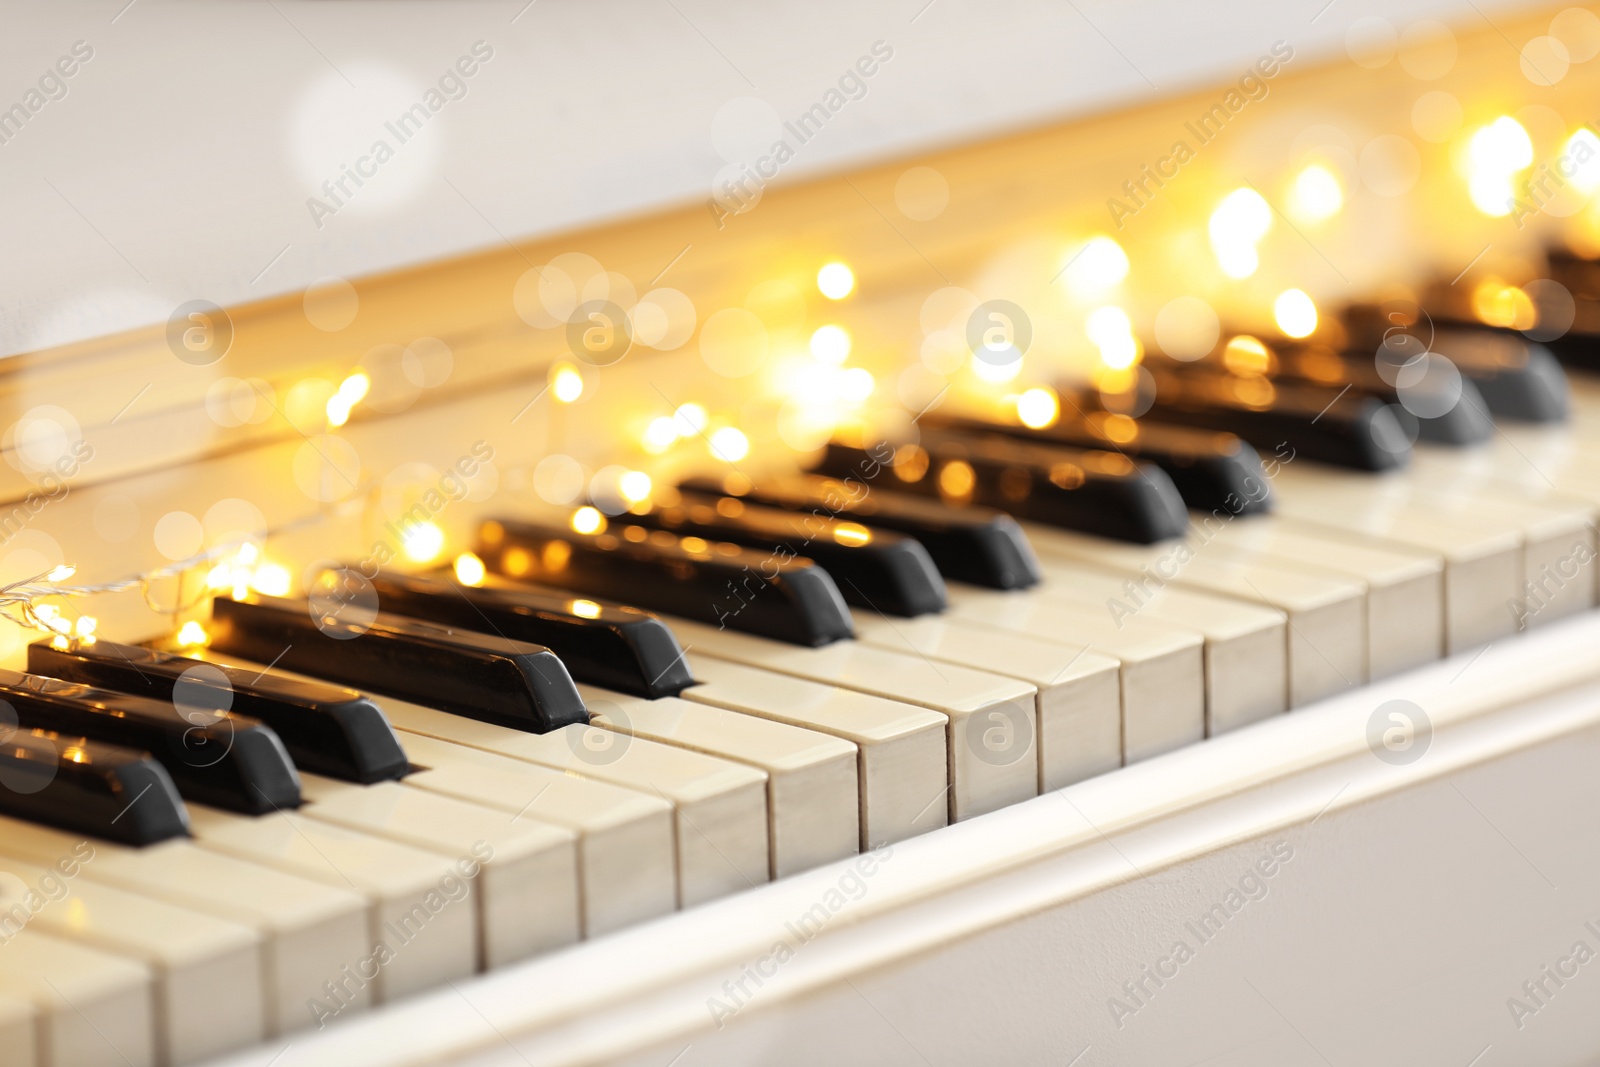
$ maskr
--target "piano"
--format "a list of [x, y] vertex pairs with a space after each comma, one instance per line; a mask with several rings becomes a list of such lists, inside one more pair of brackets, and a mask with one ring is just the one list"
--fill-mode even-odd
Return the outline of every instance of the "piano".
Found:
[[[195, 14], [146, 5], [32, 15], [20, 56], [43, 73], [0, 118], [0, 145], [17, 161], [13, 249], [45, 248], [7, 273], [0, 531], [0, 1064], [6, 1067], [419, 1065], [1596, 1063], [1600, 938], [1600, 613], [1600, 133], [1593, 127], [1600, 17], [1583, 7], [1473, 4], [977, 7], [941, 0], [878, 12], [836, 4], [799, 15], [676, 5], [339, 8], [289, 3]], [[138, 163], [114, 190], [84, 151], [100, 137]], [[537, 122], [560, 151], [541, 161], [524, 143]]]

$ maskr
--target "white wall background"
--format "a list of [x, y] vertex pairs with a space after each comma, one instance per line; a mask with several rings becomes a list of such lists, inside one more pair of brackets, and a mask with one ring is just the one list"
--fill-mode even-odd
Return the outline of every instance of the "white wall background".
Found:
[[[202, 297], [224, 305], [297, 290], [327, 275], [352, 277], [705, 197], [727, 151], [765, 110], [736, 98], [759, 99], [785, 119], [804, 111], [879, 39], [894, 49], [893, 58], [782, 174], [784, 180], [936, 144], [970, 139], [1228, 78], [1282, 37], [1307, 57], [1341, 53], [1349, 25], [1364, 16], [1440, 18], [1468, 29], [1533, 4], [1527, 0], [1139, 0], [986, 0], [822, 0], [778, 6], [711, 0], [552, 0], [197, 3], [157, 0], [35, 5], [9, 0], [0, 6], [0, 112], [19, 102], [78, 40], [95, 53], [0, 151], [0, 355], [20, 352], [165, 319], [180, 302]], [[381, 121], [406, 109], [479, 39], [495, 50], [458, 99], [443, 106], [416, 138], [400, 146]], [[319, 229], [305, 201], [383, 136], [396, 154]]]

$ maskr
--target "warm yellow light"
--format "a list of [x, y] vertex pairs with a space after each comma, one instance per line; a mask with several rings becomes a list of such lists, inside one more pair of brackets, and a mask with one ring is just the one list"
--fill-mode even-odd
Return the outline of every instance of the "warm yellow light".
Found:
[[289, 570], [283, 565], [271, 562], [265, 562], [256, 567], [249, 583], [256, 591], [265, 595], [277, 597], [287, 596], [291, 587], [291, 576]]
[[1223, 361], [1227, 369], [1235, 374], [1246, 375], [1264, 375], [1272, 370], [1272, 355], [1269, 349], [1257, 338], [1247, 335], [1240, 335], [1228, 340], [1223, 353]]
[[684, 437], [701, 434], [708, 424], [708, 417], [706, 411], [701, 405], [693, 403], [686, 403], [679, 406], [675, 411], [676, 429], [679, 434]]
[[438, 556], [444, 547], [445, 537], [442, 529], [432, 522], [422, 522], [413, 526], [403, 535], [402, 544], [405, 555], [414, 562], [422, 563], [430, 561]]
[[1487, 173], [1507, 176], [1533, 165], [1534, 149], [1529, 135], [1517, 120], [1509, 116], [1502, 116], [1491, 123], [1476, 130], [1469, 141], [1468, 156], [1473, 173]]
[[581, 397], [584, 391], [584, 381], [578, 370], [570, 364], [558, 363], [553, 370], [551, 378], [551, 387], [556, 399], [563, 403], [572, 403]]
[[577, 533], [589, 535], [603, 532], [608, 524], [604, 515], [597, 509], [591, 506], [584, 506], [575, 511], [570, 520], [571, 528]]
[[652, 479], [642, 471], [628, 471], [621, 476], [618, 482], [619, 491], [625, 500], [631, 504], [641, 501], [649, 497], [652, 489]]
[[949, 498], [962, 499], [970, 496], [975, 485], [975, 472], [969, 464], [961, 460], [952, 460], [939, 471], [938, 483], [941, 494]]
[[1054, 390], [1047, 387], [1034, 387], [1027, 390], [1017, 398], [1017, 412], [1019, 420], [1028, 428], [1041, 429], [1056, 423], [1060, 410], [1058, 397]]
[[1113, 343], [1132, 336], [1132, 324], [1127, 314], [1122, 308], [1115, 306], [1103, 306], [1092, 312], [1086, 322], [1086, 333], [1098, 346]]
[[1022, 368], [1022, 359], [1018, 358], [1003, 364], [992, 363], [973, 354], [970, 365], [974, 374], [981, 380], [992, 383], [1002, 383], [1011, 381], [1018, 376]]
[[1074, 290], [1096, 295], [1116, 286], [1126, 278], [1129, 268], [1129, 261], [1123, 247], [1113, 238], [1103, 234], [1092, 237], [1075, 251], [1068, 253], [1064, 279]]
[[725, 427], [713, 432], [710, 441], [711, 452], [718, 458], [728, 462], [736, 462], [746, 457], [749, 451], [749, 441], [744, 433], [733, 427]]
[[235, 556], [235, 562], [244, 566], [250, 566], [256, 563], [260, 556], [260, 550], [255, 542], [246, 542], [240, 544]]
[[845, 362], [851, 352], [851, 336], [844, 327], [834, 324], [827, 324], [820, 327], [812, 334], [809, 345], [812, 356], [822, 362], [834, 366], [840, 366]]
[[571, 602], [573, 613], [581, 617], [591, 619], [598, 619], [602, 611], [601, 606], [592, 600], [584, 599], [576, 599]]
[[84, 615], [75, 620], [74, 632], [79, 637], [90, 637], [95, 633], [97, 626], [97, 620], [94, 616]]
[[1515, 286], [1508, 285], [1497, 278], [1488, 278], [1478, 284], [1473, 290], [1472, 299], [1473, 310], [1480, 320], [1492, 326], [1525, 330], [1533, 328], [1537, 322], [1537, 311], [1531, 299], [1525, 291]]
[[848, 547], [859, 547], [869, 544], [872, 540], [872, 533], [867, 527], [857, 523], [845, 521], [837, 523], [833, 529], [833, 538], [838, 544]]
[[197, 647], [206, 645], [210, 639], [203, 626], [198, 621], [189, 621], [182, 626], [177, 635], [177, 642], [183, 647]]
[[1209, 231], [1214, 244], [1245, 243], [1254, 245], [1270, 230], [1272, 219], [1271, 207], [1260, 194], [1251, 188], [1243, 187], [1233, 191], [1222, 200], [1210, 218]]
[[75, 575], [76, 569], [75, 565], [62, 564], [51, 569], [45, 576], [46, 580], [53, 583], [64, 581]]
[[817, 285], [820, 292], [830, 300], [842, 300], [854, 290], [855, 280], [852, 270], [844, 263], [835, 261], [827, 263], [819, 269], [817, 276]]
[[864, 368], [857, 367], [845, 370], [839, 374], [838, 391], [841, 398], [847, 401], [859, 403], [871, 396], [876, 385], [873, 375]]
[[232, 574], [233, 568], [225, 563], [219, 563], [209, 571], [206, 580], [206, 587], [213, 590], [231, 588], [234, 583]]
[[363, 371], [357, 371], [346, 378], [339, 387], [337, 394], [344, 397], [352, 404], [357, 403], [365, 398], [370, 389], [371, 381], [370, 377]]
[[1575, 131], [1566, 143], [1564, 153], [1568, 161], [1567, 168], [1572, 170], [1570, 181], [1582, 192], [1591, 193], [1600, 187], [1600, 138], [1590, 129], [1586, 127]]
[[477, 586], [483, 582], [486, 576], [486, 567], [482, 559], [475, 554], [470, 552], [459, 554], [454, 560], [453, 569], [456, 580], [464, 585]]
[[1280, 294], [1274, 302], [1274, 317], [1280, 331], [1289, 337], [1298, 339], [1309, 336], [1316, 331], [1318, 323], [1318, 313], [1314, 302], [1310, 296], [1301, 289], [1288, 289]]
[[1475, 207], [1486, 216], [1498, 218], [1508, 215], [1513, 209], [1516, 196], [1511, 178], [1503, 174], [1491, 172], [1475, 172], [1469, 180], [1469, 195]]
[[677, 441], [678, 431], [673, 419], [667, 416], [661, 416], [653, 419], [646, 429], [641, 441], [642, 448], [649, 454], [658, 455], [667, 451]]
[[1302, 222], [1311, 223], [1323, 221], [1337, 214], [1343, 208], [1344, 194], [1339, 178], [1326, 166], [1314, 163], [1307, 166], [1297, 175], [1291, 187], [1288, 199], [1289, 213]]

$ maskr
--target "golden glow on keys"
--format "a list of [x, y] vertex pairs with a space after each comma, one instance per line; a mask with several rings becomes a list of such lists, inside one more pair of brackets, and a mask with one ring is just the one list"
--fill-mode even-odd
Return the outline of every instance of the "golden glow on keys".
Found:
[[678, 542], [679, 547], [692, 554], [704, 554], [709, 552], [710, 545], [704, 539], [694, 536], [682, 537]]
[[893, 462], [893, 470], [898, 479], [907, 483], [919, 482], [928, 472], [930, 460], [927, 452], [919, 446], [908, 444], [899, 447], [896, 451]]
[[583, 506], [576, 510], [571, 517], [570, 526], [575, 532], [586, 535], [602, 533], [606, 529], [607, 521], [604, 515], [597, 509], [591, 506]]
[[552, 368], [550, 379], [551, 390], [556, 400], [563, 403], [573, 403], [582, 396], [585, 386], [581, 373], [572, 365], [565, 361], [558, 361]]
[[456, 580], [465, 586], [478, 586], [483, 582], [486, 576], [486, 568], [481, 558], [471, 552], [459, 554], [454, 561], [453, 568]]
[[855, 286], [855, 278], [852, 270], [842, 262], [834, 261], [826, 264], [819, 269], [816, 280], [819, 291], [830, 300], [842, 300], [851, 294]]
[[512, 547], [505, 552], [502, 558], [502, 564], [506, 572], [513, 577], [521, 577], [530, 573], [533, 565], [532, 559], [528, 552], [519, 547]]
[[573, 613], [583, 618], [592, 619], [598, 619], [602, 609], [598, 603], [587, 599], [578, 599], [571, 602], [571, 606]]
[[1051, 466], [1049, 473], [1050, 482], [1063, 489], [1074, 489], [1082, 485], [1085, 479], [1085, 471], [1076, 464], [1065, 462], [1059, 462]]
[[1298, 339], [1307, 337], [1314, 333], [1318, 324], [1318, 313], [1314, 302], [1310, 296], [1301, 289], [1288, 289], [1280, 294], [1274, 302], [1274, 318], [1279, 329], [1287, 336]]
[[1051, 426], [1058, 420], [1060, 412], [1059, 400], [1054, 390], [1047, 387], [1035, 387], [1027, 390], [1016, 399], [1017, 417], [1022, 424], [1032, 429], [1042, 429]]
[[1537, 323], [1537, 312], [1531, 299], [1522, 289], [1507, 284], [1497, 278], [1488, 278], [1473, 288], [1472, 299], [1473, 310], [1480, 320], [1489, 325], [1520, 330], [1530, 329]]
[[645, 543], [649, 538], [649, 531], [643, 527], [637, 526], [628, 526], [623, 531], [623, 539], [631, 543]]
[[825, 324], [814, 331], [810, 339], [809, 348], [813, 357], [825, 364], [837, 367], [842, 365], [849, 357], [852, 345], [851, 336], [845, 328], [836, 324]]
[[1344, 203], [1344, 192], [1339, 179], [1330, 169], [1319, 163], [1313, 163], [1301, 170], [1291, 185], [1288, 200], [1288, 212], [1303, 223], [1314, 223], [1324, 221], [1339, 213]]
[[444, 532], [433, 522], [422, 522], [411, 527], [403, 536], [402, 544], [405, 555], [414, 562], [423, 563], [433, 560], [443, 551], [445, 543]]
[[1263, 375], [1271, 372], [1273, 368], [1273, 355], [1262, 342], [1253, 336], [1239, 335], [1229, 340], [1223, 352], [1223, 362], [1227, 369], [1235, 374], [1246, 375]]
[[949, 499], [962, 500], [970, 497], [975, 485], [975, 471], [966, 461], [955, 460], [943, 465], [938, 476], [938, 483], [941, 494]]
[[1120, 414], [1109, 414], [1104, 416], [1100, 427], [1108, 439], [1117, 444], [1131, 443], [1138, 438], [1139, 430], [1136, 420], [1126, 415]]
[[871, 531], [865, 526], [852, 522], [838, 522], [833, 529], [833, 538], [838, 544], [849, 547], [859, 547], [869, 544], [872, 539]]
[[749, 454], [749, 440], [743, 432], [733, 427], [723, 427], [712, 434], [710, 441], [711, 453], [717, 458], [730, 463], [744, 459]]
[[542, 563], [546, 570], [552, 572], [559, 572], [565, 569], [571, 557], [572, 550], [571, 545], [564, 541], [550, 541], [544, 546], [542, 554]]

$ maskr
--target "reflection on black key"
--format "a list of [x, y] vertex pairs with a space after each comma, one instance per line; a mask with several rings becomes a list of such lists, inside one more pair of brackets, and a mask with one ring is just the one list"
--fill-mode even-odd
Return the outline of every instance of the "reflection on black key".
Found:
[[1351, 388], [1332, 388], [1299, 381], [1273, 381], [1261, 376], [1208, 375], [1185, 376], [1152, 370], [1155, 388], [1147, 416], [1152, 419], [1237, 434], [1258, 448], [1281, 459], [1300, 457], [1371, 472], [1400, 468], [1409, 461], [1410, 441], [1393, 407], [1375, 397]]
[[958, 506], [892, 491], [892, 478], [869, 482], [857, 477], [835, 478], [818, 475], [765, 478], [757, 486], [736, 475], [727, 484], [700, 477], [680, 483], [679, 490], [704, 496], [731, 495], [743, 500], [823, 518], [838, 517], [911, 535], [923, 545], [944, 578], [999, 589], [1019, 589], [1037, 584], [1040, 579], [1038, 563], [1023, 531], [1006, 512], [975, 505]]
[[312, 592], [310, 603], [263, 597], [240, 601], [218, 597], [213, 603], [212, 646], [220, 651], [289, 670], [479, 720], [534, 733], [545, 733], [589, 718], [567, 669], [549, 649], [522, 641], [378, 612], [372, 585], [355, 570], [327, 571]]
[[195, 703], [159, 701], [39, 675], [0, 670], [0, 698], [14, 710], [17, 722], [25, 728], [46, 730], [148, 752], [165, 767], [181, 795], [190, 800], [252, 815], [299, 806], [300, 780], [278, 736], [262, 722], [212, 707], [199, 692]]
[[582, 535], [567, 527], [507, 519], [487, 521], [480, 530], [480, 555], [491, 569], [509, 578], [553, 586], [799, 645], [820, 646], [853, 635], [853, 624], [840, 593], [827, 572], [809, 561], [780, 552], [763, 552], [630, 524], [625, 515], [608, 529]]
[[1018, 424], [925, 415], [919, 422], [925, 427], [1001, 433], [1022, 439], [1117, 452], [1135, 460], [1153, 463], [1166, 472], [1189, 509], [1252, 514], [1271, 510], [1270, 487], [1257, 452], [1236, 435], [1151, 422], [1109, 412], [1092, 412], [1067, 414], [1046, 428], [1034, 429]]
[[926, 549], [914, 539], [879, 527], [869, 527], [853, 520], [801, 515], [728, 497], [682, 493], [678, 505], [629, 516], [629, 521], [679, 534], [731, 542], [769, 551], [781, 549], [821, 565], [834, 579], [847, 602], [889, 614], [908, 617], [941, 611], [946, 607], [946, 588]]
[[1138, 464], [1117, 453], [1024, 442], [997, 435], [925, 431], [916, 445], [858, 447], [838, 442], [829, 443], [818, 469], [840, 477], [876, 460], [892, 467], [893, 480], [902, 488], [926, 495], [1002, 508], [1022, 518], [1120, 540], [1148, 543], [1181, 536], [1187, 528], [1187, 515], [1181, 497], [1166, 474], [1152, 465]]
[[187, 835], [189, 826], [187, 812], [167, 770], [148, 753], [44, 730], [21, 730], [8, 726], [0, 743], [0, 814], [137, 847]]
[[557, 655], [576, 681], [647, 698], [677, 695], [694, 682], [678, 641], [662, 621], [640, 609], [574, 597], [558, 590], [539, 590], [529, 587], [468, 587], [441, 577], [417, 577], [382, 570], [372, 582], [384, 610], [452, 626], [483, 631], [546, 646]]
[[180, 704], [222, 707], [263, 721], [276, 732], [299, 770], [365, 784], [402, 777], [409, 765], [395, 732], [374, 702], [352, 690], [282, 676], [276, 673], [205, 663], [174, 653], [101, 641], [74, 649], [59, 649], [44, 641], [29, 646], [29, 671], [81, 683], [171, 702], [178, 688]]

